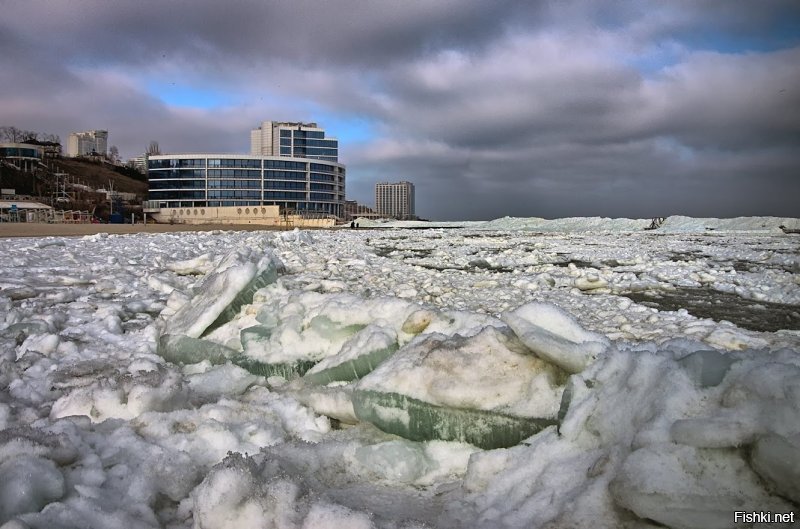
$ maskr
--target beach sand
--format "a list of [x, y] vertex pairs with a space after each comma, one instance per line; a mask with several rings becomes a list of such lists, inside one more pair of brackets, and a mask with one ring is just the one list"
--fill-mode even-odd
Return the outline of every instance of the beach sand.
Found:
[[278, 231], [287, 229], [260, 225], [204, 225], [166, 224], [60, 224], [34, 223], [0, 223], [0, 238], [13, 237], [75, 236], [93, 235], [98, 233], [119, 234], [161, 233], [176, 232], [224, 230], [233, 231]]

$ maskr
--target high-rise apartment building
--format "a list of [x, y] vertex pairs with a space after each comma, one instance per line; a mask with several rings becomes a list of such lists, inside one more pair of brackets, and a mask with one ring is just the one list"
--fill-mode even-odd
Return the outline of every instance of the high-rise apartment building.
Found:
[[413, 183], [405, 181], [395, 183], [377, 183], [375, 189], [375, 200], [377, 213], [384, 217], [403, 219], [412, 219], [416, 218], [415, 211], [415, 187]]
[[67, 156], [72, 157], [88, 155], [95, 153], [105, 156], [107, 153], [108, 135], [108, 131], [104, 130], [91, 130], [89, 131], [70, 133], [67, 146]]
[[316, 123], [284, 122], [264, 121], [259, 128], [251, 130], [251, 155], [258, 156], [279, 156], [316, 159], [334, 162], [338, 162], [338, 140], [334, 138], [326, 138], [324, 129], [318, 127]]

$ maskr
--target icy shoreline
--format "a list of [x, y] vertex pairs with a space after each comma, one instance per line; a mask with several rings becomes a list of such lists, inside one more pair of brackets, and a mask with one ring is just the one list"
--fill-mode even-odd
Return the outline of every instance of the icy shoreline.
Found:
[[[479, 230], [527, 231], [546, 233], [597, 233], [636, 232], [649, 229], [653, 219], [639, 219], [592, 217], [577, 217], [553, 219], [505, 217], [489, 221], [438, 222], [434, 221], [406, 221], [358, 219], [359, 226], [363, 228], [427, 229], [444, 228], [465, 228]], [[781, 226], [792, 229], [800, 229], [800, 219], [779, 217], [700, 218], [681, 216], [670, 216], [665, 218], [658, 228], [652, 230], [652, 234], [703, 233], [766, 233], [777, 234], [782, 233]]]
[[[749, 219], [736, 234], [704, 233], [708, 219], [694, 219], [704, 232], [685, 234], [525, 234], [525, 228], [436, 230], [260, 233], [231, 232], [4, 240], [7, 257], [0, 276], [2, 390], [0, 405], [0, 523], [16, 518], [27, 527], [433, 527], [648, 527], [646, 518], [673, 527], [730, 527], [734, 506], [796, 512], [800, 498], [797, 488], [800, 455], [800, 331], [759, 332], [682, 311], [661, 312], [623, 297], [624, 292], [705, 288], [755, 302], [787, 306], [787, 325], [794, 325], [791, 306], [800, 311], [800, 238], [772, 233], [744, 233], [764, 219]], [[559, 422], [508, 448], [483, 450], [458, 441], [410, 441], [382, 432], [356, 415], [352, 395], [365, 390], [399, 393], [443, 407], [496, 409], [517, 416], [548, 416]], [[248, 354], [263, 361], [323, 360], [315, 382], [258, 377], [227, 360], [227, 354]], [[223, 347], [204, 361], [179, 355], [168, 361], [158, 355], [158, 336], [165, 331], [198, 335]], [[479, 382], [491, 379], [493, 354], [510, 366], [526, 358], [561, 363], [573, 376], [512, 376], [513, 369], [486, 386], [498, 391], [480, 394]], [[377, 365], [330, 384], [322, 374], [376, 352]], [[210, 313], [237, 300], [234, 292], [253, 284], [256, 292], [217, 323]], [[531, 301], [544, 304], [515, 320], [506, 316]], [[278, 273], [263, 285], [252, 281], [273, 268]], [[231, 281], [212, 277], [228, 269]], [[231, 249], [247, 250], [233, 260]]]

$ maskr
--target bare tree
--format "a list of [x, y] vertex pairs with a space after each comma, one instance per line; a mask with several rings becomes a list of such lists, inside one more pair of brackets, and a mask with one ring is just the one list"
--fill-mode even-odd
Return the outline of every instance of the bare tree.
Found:
[[161, 154], [160, 148], [158, 142], [156, 141], [151, 141], [146, 151], [147, 155], [157, 155]]
[[5, 141], [14, 143], [18, 142], [21, 138], [22, 134], [21, 130], [13, 126], [4, 126], [0, 128], [0, 137]]
[[115, 163], [119, 160], [119, 151], [117, 146], [113, 145], [109, 148], [108, 155], [109, 160]]
[[42, 141], [47, 142], [60, 144], [60, 139], [58, 135], [45, 133], [40, 135]]
[[39, 141], [46, 142], [51, 142], [56, 144], [60, 144], [60, 137], [54, 134], [40, 133], [35, 131], [22, 129], [12, 126], [2, 126], [0, 129], [0, 141], [13, 142], [11, 143], [28, 142], [35, 142]]

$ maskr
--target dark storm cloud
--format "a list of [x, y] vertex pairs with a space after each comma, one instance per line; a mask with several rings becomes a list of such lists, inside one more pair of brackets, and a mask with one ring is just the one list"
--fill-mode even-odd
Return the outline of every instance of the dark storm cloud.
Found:
[[703, 52], [695, 54], [651, 79], [612, 62], [597, 45], [602, 45], [602, 35], [594, 41], [555, 37], [506, 42], [480, 56], [444, 57], [405, 67], [387, 81], [393, 105], [391, 121], [407, 130], [420, 129], [447, 142], [475, 147], [525, 144], [568, 140], [579, 143], [616, 142], [670, 134], [692, 146], [736, 148], [748, 145], [771, 145], [777, 142], [796, 142], [800, 115], [800, 70], [792, 66], [800, 63], [800, 48], [763, 54], [734, 56]]
[[360, 64], [377, 65], [406, 58], [439, 46], [472, 47], [491, 39], [507, 24], [509, 14], [528, 19], [537, 11], [537, 7], [518, 7], [514, 1], [413, 0], [401, 2], [366, 2], [362, 0], [340, 0], [333, 2], [310, 0], [275, 1], [235, 0], [228, 2], [186, 0], [142, 0], [135, 2], [113, 2], [77, 0], [58, 2], [15, 2], [6, 11], [12, 20], [30, 24], [48, 35], [50, 43], [62, 45], [76, 56], [88, 61], [143, 63], [160, 60], [165, 54], [188, 58], [202, 56], [240, 63], [260, 63], [271, 58], [314, 64]]
[[[752, 147], [765, 147], [777, 144], [798, 145], [800, 129], [800, 69], [795, 66], [800, 63], [800, 47], [788, 50], [768, 53], [731, 56], [709, 53], [701, 53], [670, 69], [659, 79], [650, 86], [648, 95], [657, 101], [664, 101], [656, 121], [661, 133], [673, 135], [694, 146], [701, 147], [737, 149]], [[648, 108], [655, 109], [657, 105], [653, 104]]]
[[[792, 197], [800, 194], [800, 39], [796, 32], [800, 9], [794, 1], [730, 2], [721, 0], [661, 2], [570, 2], [456, 1], [365, 2], [361, 0], [313, 1], [111, 1], [4, 2], [0, 31], [1, 124], [59, 134], [90, 128], [106, 128], [124, 155], [136, 155], [154, 138], [167, 151], [248, 151], [249, 130], [265, 119], [318, 120], [320, 113], [343, 122], [358, 120], [368, 123], [373, 136], [362, 143], [342, 143], [343, 161], [348, 164], [348, 197], [371, 204], [376, 181], [411, 180], [417, 184], [419, 214], [433, 218], [491, 218], [506, 215], [542, 216], [597, 215], [608, 216], [798, 214]], [[158, 86], [223, 94], [217, 107], [168, 104]], [[334, 136], [347, 133], [323, 122]]]

